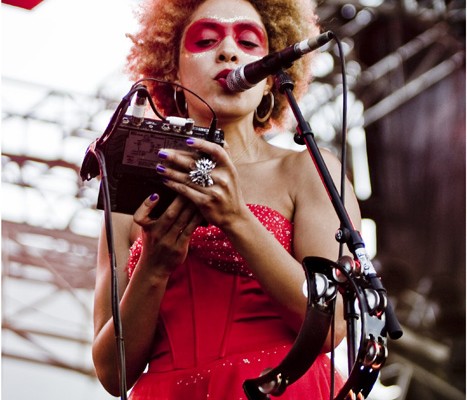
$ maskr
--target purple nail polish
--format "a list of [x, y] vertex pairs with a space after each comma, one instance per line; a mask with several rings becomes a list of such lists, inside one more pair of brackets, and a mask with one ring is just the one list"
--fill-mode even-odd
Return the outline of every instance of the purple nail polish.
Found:
[[162, 150], [158, 152], [158, 157], [162, 159], [167, 159], [168, 157], [168, 153], [166, 151]]
[[186, 144], [189, 145], [193, 145], [195, 142], [195, 140], [191, 138], [189, 138], [186, 140]]
[[150, 195], [150, 200], [153, 201], [157, 200], [159, 197], [157, 193], [154, 193]]
[[163, 165], [159, 164], [158, 164], [156, 168], [156, 171], [159, 173], [165, 173], [166, 169]]

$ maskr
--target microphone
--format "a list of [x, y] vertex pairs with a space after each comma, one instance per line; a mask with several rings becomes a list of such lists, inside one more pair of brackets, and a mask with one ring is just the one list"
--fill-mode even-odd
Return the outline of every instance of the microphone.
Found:
[[251, 88], [270, 75], [277, 73], [280, 69], [291, 67], [292, 63], [303, 55], [317, 49], [330, 41], [335, 36], [330, 30], [314, 38], [307, 39], [285, 48], [285, 49], [267, 55], [261, 59], [251, 63], [239, 67], [231, 71], [226, 77], [226, 81], [228, 89], [233, 92], [241, 92]]

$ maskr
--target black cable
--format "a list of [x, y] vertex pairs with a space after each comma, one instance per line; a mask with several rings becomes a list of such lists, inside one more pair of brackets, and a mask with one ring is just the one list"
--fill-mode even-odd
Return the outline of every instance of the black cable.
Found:
[[[345, 179], [346, 175], [347, 153], [347, 106], [348, 102], [347, 91], [347, 82], [346, 75], [345, 58], [341, 42], [339, 38], [334, 34], [333, 35], [335, 40], [338, 48], [339, 57], [341, 66], [342, 86], [342, 115], [341, 138], [341, 174], [340, 197], [344, 205], [345, 203]], [[340, 243], [339, 258], [343, 255], [343, 243]]]
[[[198, 99], [204, 104], [205, 104], [210, 111], [212, 113], [213, 117], [210, 124], [209, 133], [209, 137], [213, 137], [217, 127], [217, 115], [213, 109], [206, 101], [193, 91], [187, 88], [180, 84], [174, 82], [170, 82], [156, 78], [149, 77], [145, 77], [140, 79], [133, 84], [132, 89], [133, 90], [144, 81], [151, 81], [164, 84], [169, 84], [178, 88], [185, 90], [196, 97]], [[151, 97], [148, 92], [148, 99], [150, 103], [151, 107], [158, 117], [164, 120], [165, 118], [159, 114], [155, 106]]]
[[[341, 41], [333, 32], [330, 33], [336, 42], [338, 50], [341, 68], [342, 82], [342, 114], [341, 137], [341, 164], [340, 187], [340, 197], [344, 205], [345, 203], [345, 187], [346, 175], [347, 153], [347, 105], [348, 101], [347, 96], [347, 84], [345, 63], [345, 59]], [[330, 399], [334, 399], [335, 375], [335, 336], [335, 309], [331, 323], [331, 350], [330, 363], [331, 367], [330, 388]], [[339, 245], [339, 259], [342, 257], [344, 249], [344, 243], [340, 242]]]
[[[111, 208], [107, 173], [106, 162], [102, 148], [106, 142], [112, 135], [119, 125], [129, 106], [132, 96], [138, 90], [131, 90], [121, 101], [102, 136], [88, 147], [88, 152], [94, 155], [97, 162], [101, 179], [101, 184], [104, 208], [104, 222], [106, 233], [111, 272], [111, 303], [115, 337], [116, 339], [118, 369], [121, 400], [127, 400], [126, 366], [123, 333], [119, 305], [120, 301], [118, 287], [117, 264], [116, 260], [111, 213]], [[89, 153], [87, 153], [80, 173], [83, 179], [90, 179], [96, 176], [97, 172], [92, 170], [91, 163], [85, 163]]]
[[[104, 206], [104, 223], [106, 232], [107, 242], [111, 273], [111, 302], [112, 314], [117, 351], [117, 361], [120, 389], [120, 395], [122, 400], [127, 400], [127, 394], [126, 364], [123, 331], [120, 314], [117, 266], [115, 251], [111, 211], [111, 207], [105, 156], [102, 150], [102, 148], [118, 127], [130, 104], [132, 96], [142, 87], [137, 87], [130, 90], [123, 98], [112, 116], [108, 125], [102, 136], [88, 147], [88, 152], [92, 153], [97, 161], [101, 180], [102, 198]], [[96, 176], [95, 171], [92, 171], [89, 163], [84, 162], [80, 173], [83, 179], [90, 179]], [[86, 153], [85, 161], [88, 156]]]
[[123, 332], [120, 314], [118, 286], [117, 267], [114, 244], [111, 210], [109, 191], [106, 166], [104, 154], [97, 148], [94, 153], [98, 161], [101, 175], [101, 183], [103, 191], [104, 213], [104, 217], [107, 240], [107, 244], [110, 262], [111, 272], [111, 300], [114, 329], [117, 347], [118, 368], [121, 400], [127, 400], [126, 369], [125, 354]]
[[335, 342], [335, 300], [332, 304], [332, 308], [331, 331], [331, 341], [330, 346], [331, 346], [330, 369], [330, 375], [331, 373], [330, 382], [330, 400], [334, 399], [335, 379], [335, 356], [334, 352]]

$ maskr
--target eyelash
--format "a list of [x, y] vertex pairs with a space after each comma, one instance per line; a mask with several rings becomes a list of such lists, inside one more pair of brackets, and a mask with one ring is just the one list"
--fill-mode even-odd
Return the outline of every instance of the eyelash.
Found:
[[245, 40], [240, 40], [239, 43], [240, 43], [244, 46], [250, 48], [255, 48], [259, 47], [259, 45], [253, 42]]
[[[204, 47], [208, 47], [210, 46], [218, 40], [214, 39], [201, 39], [203, 40], [196, 41], [196, 46], [204, 48]], [[259, 45], [253, 42], [246, 40], [239, 40], [239, 43], [243, 46], [249, 48], [255, 48], [259, 47]]]
[[214, 39], [203, 39], [195, 42], [197, 46], [202, 47], [208, 47], [217, 41]]

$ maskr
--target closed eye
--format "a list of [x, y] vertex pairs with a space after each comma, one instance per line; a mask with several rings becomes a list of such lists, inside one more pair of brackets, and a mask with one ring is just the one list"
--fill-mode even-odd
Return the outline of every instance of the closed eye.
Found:
[[259, 46], [258, 44], [250, 41], [244, 40], [240, 40], [239, 43], [243, 46], [249, 48], [258, 48]]
[[218, 41], [215, 39], [202, 39], [195, 42], [195, 43], [198, 47], [205, 48], [209, 47], [216, 43]]

